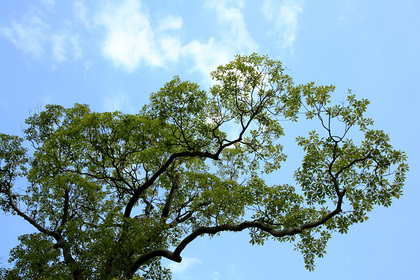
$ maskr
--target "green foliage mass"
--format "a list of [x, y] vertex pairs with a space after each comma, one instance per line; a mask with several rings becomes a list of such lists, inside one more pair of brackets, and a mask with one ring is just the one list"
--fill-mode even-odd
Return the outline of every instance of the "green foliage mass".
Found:
[[[3, 279], [119, 279], [136, 277], [140, 279], [170, 279], [170, 270], [160, 266], [163, 257], [180, 263], [183, 249], [198, 237], [205, 235], [216, 235], [226, 231], [249, 231], [251, 244], [262, 244], [269, 238], [284, 242], [292, 242], [303, 255], [307, 268], [313, 270], [315, 257], [322, 257], [328, 241], [334, 232], [346, 233], [352, 224], [365, 221], [375, 205], [390, 206], [393, 199], [401, 195], [407, 167], [405, 153], [392, 148], [387, 133], [372, 128], [373, 121], [363, 116], [369, 103], [366, 99], [359, 100], [349, 91], [346, 102], [335, 105], [329, 100], [334, 86], [317, 86], [312, 83], [297, 86], [285, 72], [281, 63], [256, 54], [248, 56], [236, 56], [235, 60], [210, 73], [215, 83], [207, 93], [194, 83], [176, 77], [150, 96], [150, 102], [135, 115], [118, 112], [92, 112], [87, 105], [76, 104], [71, 108], [48, 104], [44, 110], [28, 117], [23, 138], [0, 133], [0, 205], [3, 211], [19, 216], [35, 227], [35, 232], [18, 237], [21, 243], [11, 251], [10, 261], [15, 267], [1, 271]], [[282, 145], [283, 125], [298, 125], [301, 117], [312, 120], [319, 129], [296, 139], [304, 154], [301, 166], [295, 171], [295, 183], [270, 185], [265, 181], [266, 175], [276, 171], [286, 159]]]

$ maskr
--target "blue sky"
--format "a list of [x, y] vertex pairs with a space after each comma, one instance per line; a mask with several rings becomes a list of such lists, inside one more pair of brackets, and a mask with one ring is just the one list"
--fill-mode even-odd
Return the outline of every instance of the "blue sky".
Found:
[[[148, 1], [144, 0], [100, 1], [9, 0], [3, 1], [0, 13], [0, 132], [21, 135], [24, 119], [44, 105], [50, 103], [71, 106], [75, 103], [88, 103], [96, 111], [120, 110], [132, 114], [148, 101], [149, 93], [157, 90], [175, 75], [199, 83], [206, 89], [210, 85], [209, 72], [219, 65], [231, 60], [235, 54], [247, 54], [258, 52], [282, 61], [297, 83], [335, 84], [337, 100], [342, 99], [349, 88], [359, 97], [371, 100], [368, 113], [375, 121], [375, 126], [389, 132], [393, 146], [408, 153], [410, 168], [403, 197], [387, 209], [376, 208], [367, 223], [353, 226], [347, 235], [336, 234], [329, 243], [326, 256], [316, 262], [317, 266], [314, 272], [306, 272], [300, 253], [293, 251], [293, 245], [270, 242], [262, 247], [248, 245], [248, 234], [228, 234], [210, 239], [205, 236], [184, 251], [184, 261], [181, 265], [166, 264], [173, 268], [174, 280], [193, 279], [226, 280], [235, 279], [352, 279], [420, 279], [419, 260], [419, 243], [420, 219], [418, 215], [419, 180], [419, 105], [420, 25], [420, 2], [415, 0], [384, 1], [342, 0], [277, 0], [252, 1], [242, 0], [214, 0], [198, 1], [174, 0]], [[17, 244], [17, 235], [34, 230], [15, 217], [0, 215], [0, 265], [7, 265], [8, 251]], [[298, 162], [291, 154], [291, 163]]]

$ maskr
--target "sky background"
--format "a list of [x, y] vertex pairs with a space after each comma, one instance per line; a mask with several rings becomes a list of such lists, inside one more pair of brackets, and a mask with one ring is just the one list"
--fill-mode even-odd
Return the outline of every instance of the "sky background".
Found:
[[[346, 0], [286, 0], [282, 1], [220, 0], [192, 1], [182, 0], [65, 1], [43, 0], [3, 0], [0, 12], [0, 132], [21, 136], [25, 118], [46, 104], [58, 104], [69, 107], [76, 103], [90, 104], [92, 109], [98, 111], [120, 110], [127, 113], [135, 113], [147, 102], [150, 93], [156, 91], [175, 75], [199, 83], [205, 90], [210, 86], [209, 72], [219, 65], [230, 61], [235, 54], [248, 54], [256, 52], [281, 60], [296, 83], [336, 84], [335, 100], [342, 100], [350, 87], [359, 98], [368, 98], [371, 102], [367, 114], [375, 120], [375, 126], [389, 133], [394, 147], [406, 151], [410, 167], [403, 197], [388, 208], [375, 208], [368, 222], [353, 226], [347, 235], [335, 234], [329, 242], [326, 257], [317, 260], [315, 272], [308, 272], [304, 267], [302, 256], [290, 244], [269, 242], [264, 246], [250, 246], [247, 232], [228, 234], [213, 238], [204, 237], [191, 244], [183, 253], [184, 261], [179, 265], [164, 262], [173, 269], [173, 280], [196, 279], [223, 280], [250, 279], [420, 279], [419, 208], [419, 129], [420, 1], [414, 0]], [[17, 244], [17, 236], [35, 230], [15, 217], [0, 214], [0, 266], [7, 266], [8, 251]], [[285, 183], [299, 159], [295, 153], [289, 154], [291, 166], [278, 174], [279, 183]], [[286, 138], [284, 145], [294, 146], [293, 137]]]

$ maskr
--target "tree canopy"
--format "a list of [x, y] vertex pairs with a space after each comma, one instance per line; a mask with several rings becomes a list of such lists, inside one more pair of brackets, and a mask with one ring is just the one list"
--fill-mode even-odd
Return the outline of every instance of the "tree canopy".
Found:
[[[161, 279], [170, 278], [170, 271], [160, 265], [163, 258], [181, 263], [183, 250], [198, 237], [247, 230], [250, 235], [250, 243], [262, 245], [269, 237], [281, 242], [292, 242], [302, 254], [307, 268], [313, 270], [315, 258], [324, 256], [327, 242], [334, 232], [346, 233], [352, 224], [365, 221], [375, 205], [389, 206], [394, 198], [400, 198], [407, 169], [405, 153], [391, 147], [388, 134], [373, 128], [373, 120], [364, 116], [369, 100], [359, 100], [349, 91], [345, 102], [333, 105], [330, 98], [335, 86], [318, 86], [313, 83], [295, 85], [280, 62], [255, 54], [237, 57], [210, 74], [215, 84], [206, 92], [195, 83], [176, 77], [150, 96], [150, 102], [135, 114], [116, 112], [93, 112], [88, 105], [76, 104], [70, 108], [50, 104], [27, 119], [23, 137], [0, 134], [0, 204], [3, 211], [19, 216], [33, 226], [36, 232], [19, 236], [20, 245], [11, 250], [10, 260], [15, 266], [1, 273], [10, 279], [24, 279], [46, 277], [57, 279], [100, 279], [126, 278]], [[267, 183], [266, 175], [277, 171], [286, 159], [282, 144], [283, 125], [298, 125], [301, 118], [313, 120], [319, 128], [296, 138], [297, 145], [303, 149], [304, 154], [301, 165], [294, 173], [294, 182], [277, 182], [273, 185]]]

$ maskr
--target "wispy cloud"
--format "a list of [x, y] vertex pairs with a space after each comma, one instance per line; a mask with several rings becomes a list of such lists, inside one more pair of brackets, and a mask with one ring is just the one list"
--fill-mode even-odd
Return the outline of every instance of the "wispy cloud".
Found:
[[131, 110], [129, 109], [132, 109], [130, 105], [130, 99], [129, 95], [124, 92], [121, 92], [121, 91], [114, 94], [111, 96], [109, 96], [104, 99], [104, 104], [103, 106], [105, 111], [111, 111], [109, 112], [116, 111], [122, 111], [126, 112]]
[[88, 13], [88, 9], [83, 1], [79, 0], [73, 3], [73, 12], [76, 20], [82, 24], [85, 28], [92, 28], [94, 25], [91, 19], [89, 19]]
[[291, 49], [296, 38], [298, 30], [298, 15], [303, 12], [304, 0], [285, 0], [281, 1], [271, 0], [265, 0], [261, 10], [265, 18], [270, 21], [273, 21], [275, 25], [275, 30], [274, 34], [278, 35], [278, 41], [279, 45], [283, 48], [287, 48]]
[[215, 70], [216, 67], [229, 61], [235, 53], [233, 49], [216, 41], [212, 36], [207, 42], [201, 42], [197, 40], [192, 41], [182, 48], [182, 55], [194, 61], [191, 67], [190, 71], [198, 71], [204, 78], [204, 83], [210, 83], [210, 77], [209, 75], [211, 71]]
[[[108, 2], [96, 17], [96, 24], [105, 28], [105, 37], [102, 43], [102, 54], [116, 66], [130, 72], [134, 71], [142, 66], [157, 67], [167, 67], [168, 63], [177, 63], [181, 56], [188, 61], [192, 62], [191, 70], [200, 72], [204, 77], [209, 77], [209, 72], [219, 65], [225, 63], [231, 59], [233, 55], [239, 52], [253, 52], [259, 47], [248, 32], [241, 9], [243, 5], [242, 1], [235, 1], [207, 0], [203, 6], [215, 15], [221, 28], [220, 40], [210, 35], [207, 41], [194, 40], [184, 43], [180, 36], [180, 32], [183, 26], [182, 18], [170, 15], [154, 21], [148, 13], [147, 8], [140, 0], [125, 0], [121, 3]], [[84, 18], [85, 12], [82, 5], [78, 5], [80, 18]]]
[[134, 0], [126, 0], [122, 3], [114, 3], [108, 2], [98, 16], [96, 23], [105, 28], [105, 38], [102, 43], [102, 52], [104, 56], [112, 61], [115, 66], [122, 68], [130, 72], [136, 70], [140, 65], [144, 65], [154, 67], [162, 67], [168, 62], [177, 62], [180, 52], [180, 38], [165, 32], [169, 30], [173, 31], [181, 28], [182, 24], [182, 18], [171, 17], [161, 20], [160, 25], [153, 28], [147, 11], [142, 5], [140, 1]]
[[54, 0], [41, 0], [41, 3], [47, 6], [54, 6], [55, 2]]
[[14, 20], [9, 27], [0, 27], [0, 34], [4, 37], [10, 41], [21, 51], [29, 54], [35, 56], [33, 57], [40, 58], [44, 53], [44, 45], [47, 38], [45, 34], [49, 27], [39, 16], [34, 14], [24, 17], [20, 21]]
[[20, 20], [14, 19], [9, 26], [0, 27], [0, 35], [8, 40], [15, 45], [17, 49], [38, 59], [51, 57], [56, 62], [62, 62], [66, 60], [71, 56], [75, 59], [80, 58], [82, 54], [82, 50], [79, 46], [78, 40], [78, 36], [70, 31], [64, 29], [60, 30], [56, 30], [44, 20], [43, 14], [36, 10], [33, 10], [32, 12], [24, 16]]
[[221, 274], [219, 272], [215, 272], [210, 275], [211, 280], [220, 280]]
[[78, 35], [67, 34], [64, 32], [61, 33], [52, 34], [49, 40], [50, 40], [53, 57], [55, 61], [60, 62], [66, 61], [70, 55], [75, 59], [81, 58], [82, 54], [82, 51], [79, 45]]
[[359, 20], [356, 11], [356, 9], [354, 1], [350, 0], [346, 0], [344, 4], [343, 2], [343, 7], [341, 12], [339, 16], [339, 20], [342, 21]]
[[226, 279], [233, 280], [237, 280], [242, 279], [240, 275], [238, 274], [237, 269], [235, 265], [232, 265], [230, 268], [229, 274], [228, 272], [227, 274], [224, 270], [223, 277], [221, 275], [223, 274], [217, 271], [214, 272], [209, 275], [209, 279], [214, 280]]
[[61, 62], [65, 60], [66, 60], [66, 51], [64, 46], [65, 44], [65, 36], [62, 34], [54, 34], [51, 39], [53, 55], [56, 61]]
[[202, 262], [198, 259], [196, 258], [188, 258], [184, 257], [181, 263], [170, 263], [168, 266], [170, 270], [171, 270], [173, 274], [180, 274], [184, 273], [187, 269], [193, 266], [200, 264]]
[[227, 62], [232, 59], [234, 54], [241, 53], [250, 53], [258, 50], [258, 45], [247, 30], [243, 14], [241, 10], [244, 4], [243, 1], [237, 0], [224, 1], [220, 0], [206, 0], [204, 7], [214, 14], [217, 18], [221, 33], [221, 39], [217, 39], [210, 37], [207, 42], [193, 40], [183, 47], [183, 56], [193, 59], [193, 65], [192, 70], [200, 72], [205, 78], [205, 83], [210, 83], [209, 73], [214, 70], [218, 66]]
[[222, 34], [223, 40], [229, 47], [233, 48], [238, 51], [248, 52], [257, 51], [258, 45], [254, 40], [248, 31], [246, 27], [245, 19], [241, 10], [243, 8], [244, 4], [242, 0], [233, 0], [229, 1], [217, 0], [206, 0], [205, 6], [211, 10], [215, 11], [216, 15], [217, 15], [219, 24], [224, 27], [220, 30], [225, 34]]
[[203, 75], [205, 84], [210, 82], [209, 73], [218, 66], [231, 60], [234, 54], [241, 53], [250, 53], [258, 50], [258, 45], [252, 37], [247, 28], [243, 12], [244, 0], [206, 0], [203, 4], [203, 12], [214, 18], [218, 26], [215, 33], [199, 39], [193, 38], [185, 39], [184, 21], [180, 16], [168, 15], [155, 18], [148, 13], [147, 1], [135, 0], [125, 0], [121, 1], [107, 0], [94, 4], [85, 0], [76, 0], [68, 6], [74, 12], [67, 18], [53, 18], [58, 10], [62, 9], [61, 2], [49, 0], [42, 0], [42, 9], [33, 10], [21, 19], [12, 21], [8, 26], [0, 27], [0, 35], [10, 41], [20, 50], [38, 59], [49, 59], [59, 63], [72, 59], [80, 59], [85, 54], [92, 54], [92, 48], [99, 45], [101, 55], [115, 66], [128, 72], [132, 72], [144, 67], [154, 67], [167, 68], [177, 64], [181, 58], [183, 62], [189, 69]]

